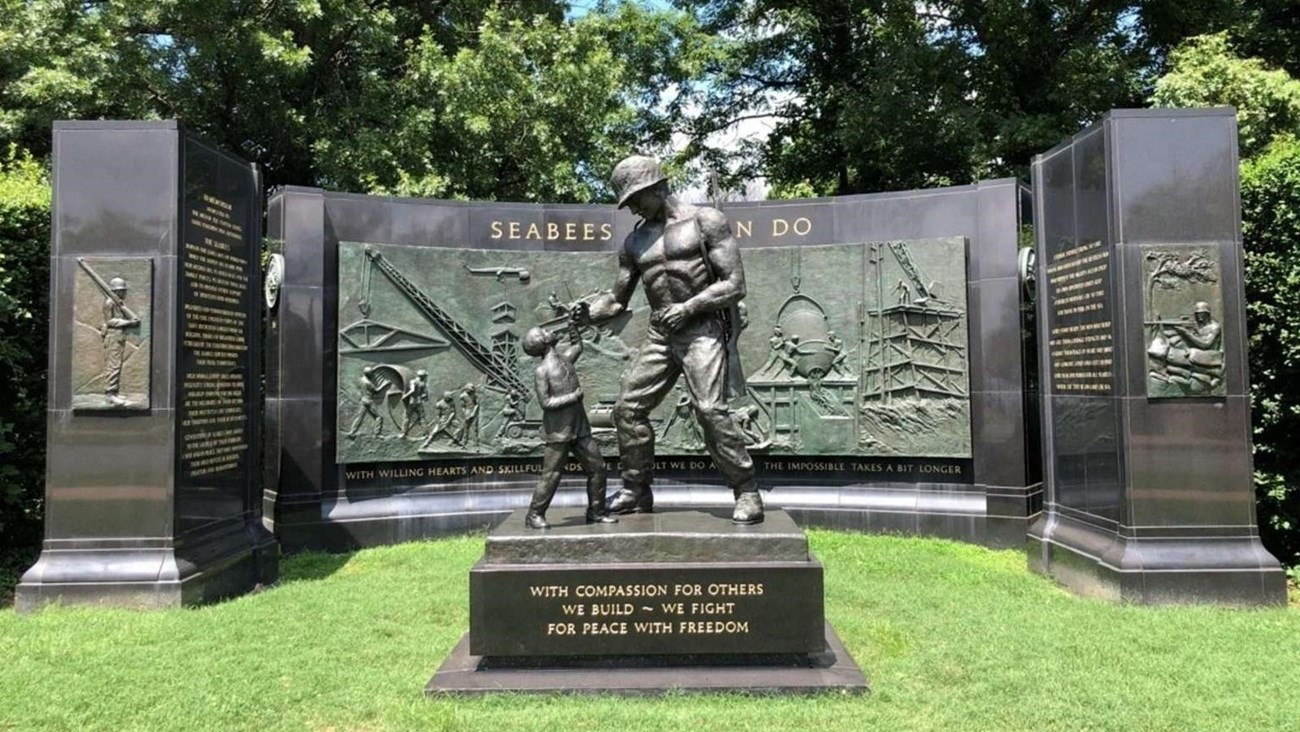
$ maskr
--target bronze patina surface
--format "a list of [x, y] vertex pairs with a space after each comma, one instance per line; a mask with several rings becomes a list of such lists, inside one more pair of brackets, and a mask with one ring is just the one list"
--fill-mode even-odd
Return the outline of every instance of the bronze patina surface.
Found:
[[618, 163], [612, 175], [621, 208], [626, 206], [641, 219], [622, 245], [612, 291], [595, 296], [583, 312], [588, 322], [608, 322], [625, 312], [638, 285], [644, 290], [651, 312], [646, 336], [625, 372], [612, 414], [619, 443], [623, 487], [609, 505], [612, 513], [649, 512], [653, 507], [652, 483], [655, 459], [655, 430], [648, 417], [681, 379], [689, 404], [678, 411], [695, 419], [703, 443], [736, 499], [732, 522], [750, 525], [763, 521], [763, 505], [756, 487], [753, 461], [746, 448], [747, 439], [734, 415], [730, 398], [744, 396], [744, 375], [735, 345], [742, 324], [739, 307], [747, 291], [739, 245], [724, 214], [715, 208], [688, 204], [673, 196], [657, 160], [635, 155]]
[[147, 410], [149, 405], [152, 286], [152, 259], [138, 257], [128, 258], [78, 257], [74, 292], [72, 346], [72, 402], [74, 410]]
[[1223, 334], [1222, 330], [1223, 302], [1219, 253], [1215, 246], [1148, 245], [1143, 247], [1144, 323], [1147, 333], [1148, 396], [1154, 398], [1170, 398], [1225, 395]]
[[[738, 351], [747, 376], [744, 393], [728, 402], [749, 451], [755, 454], [971, 457], [964, 239], [953, 238], [744, 250], [748, 290], [739, 322]], [[346, 242], [340, 245], [338, 461], [346, 463], [541, 454], [540, 408], [533, 393], [532, 365], [519, 347], [522, 336], [533, 324], [561, 333], [571, 303], [599, 295], [617, 264], [616, 254], [405, 247]], [[618, 454], [612, 414], [624, 371], [643, 344], [651, 315], [640, 289], [618, 319], [581, 328], [584, 356], [576, 365], [596, 442], [604, 455]], [[703, 436], [681, 381], [649, 415], [661, 455], [704, 455]], [[384, 429], [376, 435], [373, 417], [350, 439], [347, 434], [362, 410], [361, 370], [372, 365], [383, 386], [375, 405]], [[471, 435], [462, 433], [465, 385], [476, 383], [478, 416]]]
[[[526, 354], [538, 360], [535, 375], [536, 396], [543, 410], [542, 436], [545, 446], [539, 478], [525, 520], [529, 529], [550, 529], [545, 514], [558, 488], [566, 460], [572, 456], [587, 474], [587, 506], [584, 519], [589, 523], [617, 523], [606, 511], [606, 464], [593, 439], [575, 364], [584, 349], [576, 317], [572, 317], [566, 330], [566, 343], [561, 347], [554, 332], [535, 326], [525, 334], [522, 347]], [[475, 414], [462, 412], [462, 422], [468, 430], [476, 418]]]

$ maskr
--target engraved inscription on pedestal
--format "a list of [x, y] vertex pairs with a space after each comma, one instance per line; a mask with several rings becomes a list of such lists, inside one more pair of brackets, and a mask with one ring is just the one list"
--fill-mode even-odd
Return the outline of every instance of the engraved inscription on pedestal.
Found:
[[1225, 395], [1223, 336], [1220, 322], [1223, 316], [1223, 302], [1218, 248], [1214, 246], [1176, 245], [1143, 245], [1144, 323], [1147, 347], [1147, 396], [1153, 398], [1169, 398]]
[[1110, 295], [1110, 249], [1100, 240], [1055, 251], [1046, 267], [1050, 315], [1049, 352], [1052, 382], [1050, 386], [1054, 394], [1109, 395], [1113, 393], [1114, 347]]
[[489, 656], [688, 655], [721, 654], [809, 654], [824, 650], [823, 572], [821, 564], [808, 553], [806, 537], [783, 510], [770, 511], [765, 525], [736, 527], [700, 511], [673, 511], [623, 516], [618, 524], [586, 524], [582, 512], [564, 509], [554, 511], [551, 532], [528, 531], [519, 511], [488, 535], [486, 555], [470, 572], [470, 632], [472, 653]]
[[72, 402], [74, 410], [147, 410], [150, 405], [151, 314], [152, 296], [152, 259], [138, 258], [78, 258], [75, 276], [72, 343]]
[[624, 566], [492, 567], [479, 564], [471, 575], [471, 591], [484, 607], [471, 616], [471, 643], [476, 655], [502, 656], [523, 655], [558, 656], [587, 655], [683, 655], [739, 653], [814, 653], [823, 650], [821, 603], [822, 581], [820, 564], [815, 562], [779, 563]]

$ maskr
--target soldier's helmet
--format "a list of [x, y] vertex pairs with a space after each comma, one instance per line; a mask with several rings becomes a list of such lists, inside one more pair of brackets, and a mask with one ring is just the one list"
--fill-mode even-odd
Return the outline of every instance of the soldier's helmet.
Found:
[[446, 391], [443, 395], [442, 400], [448, 402], [452, 401], [454, 397], [454, 392]]
[[123, 292], [127, 290], [127, 284], [126, 280], [120, 277], [113, 277], [108, 284], [111, 291], [118, 292]]
[[376, 368], [372, 365], [368, 365], [363, 368], [363, 374], [368, 375], [372, 374]]
[[659, 163], [650, 156], [632, 155], [616, 165], [611, 176], [611, 182], [618, 197], [618, 207], [623, 208], [635, 194], [668, 179]]
[[472, 383], [467, 383], [463, 388], [464, 392], [473, 393], [476, 391], [476, 386]]
[[1193, 310], [1194, 314], [1211, 314], [1211, 309], [1209, 303], [1202, 301], [1198, 301], [1195, 305]]
[[417, 377], [427, 377], [428, 373], [425, 369], [421, 369], [416, 372]]
[[547, 331], [538, 326], [534, 326], [527, 331], [522, 340], [522, 347], [525, 353], [532, 357], [538, 357], [544, 355], [550, 342], [550, 337]]

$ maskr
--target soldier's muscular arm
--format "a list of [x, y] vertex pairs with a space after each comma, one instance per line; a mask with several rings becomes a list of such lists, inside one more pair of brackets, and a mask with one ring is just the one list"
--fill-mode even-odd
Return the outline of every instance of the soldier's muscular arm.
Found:
[[1214, 348], [1218, 339], [1220, 329], [1217, 324], [1200, 329], [1179, 326], [1178, 329], [1185, 339], [1195, 347], [1201, 349], [1210, 349]]
[[624, 311], [634, 292], [639, 276], [634, 262], [625, 247], [619, 256], [619, 268], [614, 287], [611, 293], [603, 293], [591, 301], [586, 318], [588, 322], [598, 323], [616, 317]]
[[698, 314], [722, 310], [740, 301], [746, 294], [745, 280], [738, 243], [732, 233], [725, 215], [713, 208], [701, 207], [696, 215], [703, 237], [701, 244], [715, 280], [679, 307], [670, 308], [664, 315], [664, 321], [671, 329], [675, 329], [684, 321]]

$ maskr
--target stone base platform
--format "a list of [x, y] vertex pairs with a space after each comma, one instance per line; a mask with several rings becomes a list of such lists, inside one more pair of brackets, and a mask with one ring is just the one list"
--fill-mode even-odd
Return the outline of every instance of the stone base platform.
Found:
[[178, 542], [148, 537], [117, 540], [46, 540], [40, 558], [23, 576], [14, 593], [17, 612], [33, 612], [50, 603], [73, 605], [105, 605], [149, 609], [198, 605], [237, 596], [278, 580], [280, 548], [274, 537], [263, 528], [259, 520], [230, 521], [198, 536], [189, 536]]
[[806, 654], [824, 651], [822, 565], [808, 553], [806, 536], [784, 511], [771, 511], [762, 525], [733, 525], [728, 517], [696, 509], [621, 516], [618, 524], [586, 524], [580, 511], [553, 511], [551, 530], [527, 530], [522, 509], [487, 536], [484, 558], [470, 571], [470, 653], [486, 657], [745, 654]]
[[430, 682], [426, 693], [483, 693], [495, 691], [656, 694], [675, 689], [703, 691], [737, 690], [758, 693], [808, 693], [830, 689], [865, 692], [867, 681], [824, 620], [823, 567], [809, 552], [805, 534], [783, 510], [768, 511], [765, 523], [744, 527], [731, 523], [729, 510], [684, 509], [621, 516], [618, 524], [586, 524], [581, 511], [559, 508], [550, 512], [551, 530], [527, 530], [523, 511], [517, 511], [487, 536], [484, 558], [470, 571], [470, 630]]
[[768, 510], [762, 523], [744, 526], [730, 523], [731, 509], [688, 508], [663, 510], [655, 513], [621, 515], [617, 524], [586, 524], [584, 511], [568, 508], [550, 510], [547, 517], [553, 528], [546, 530], [529, 529], [524, 524], [525, 510], [516, 511], [488, 535], [485, 544], [484, 564], [569, 564], [688, 562], [809, 561], [809, 550], [805, 533], [784, 510]]
[[424, 689], [427, 695], [477, 695], [501, 692], [549, 694], [606, 694], [622, 696], [653, 696], [682, 692], [739, 692], [757, 695], [799, 695], [831, 692], [857, 694], [869, 694], [868, 681], [828, 623], [824, 628], [825, 651], [819, 654], [759, 659], [752, 657], [720, 657], [708, 660], [660, 657], [537, 659], [529, 665], [501, 664], [469, 653], [469, 634], [463, 637]]
[[1080, 595], [1141, 604], [1218, 604], [1244, 607], [1285, 605], [1287, 601], [1286, 577], [1281, 565], [1263, 547], [1254, 526], [1225, 528], [1212, 527], [1170, 528], [1155, 531], [1129, 528], [1107, 529], [1061, 513], [1059, 507], [1051, 506], [1032, 526], [1026, 542], [1029, 569], [1050, 577]]

